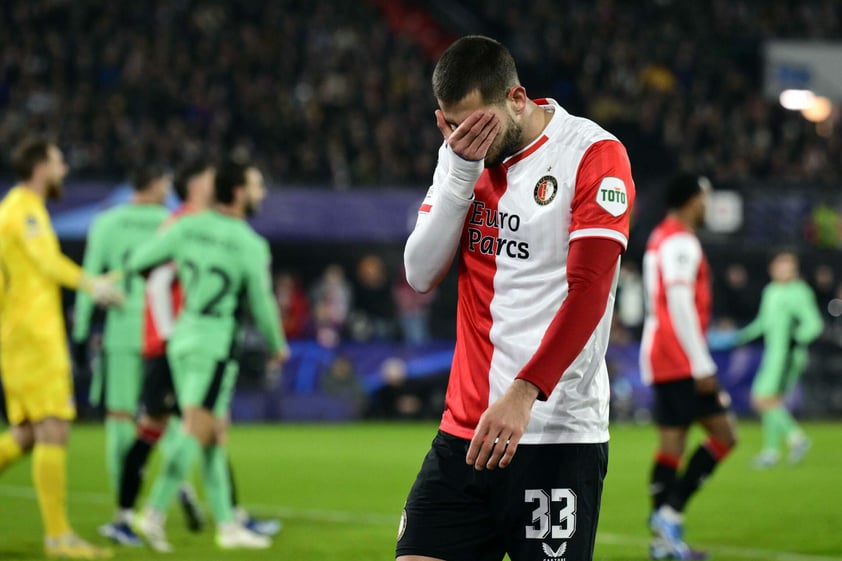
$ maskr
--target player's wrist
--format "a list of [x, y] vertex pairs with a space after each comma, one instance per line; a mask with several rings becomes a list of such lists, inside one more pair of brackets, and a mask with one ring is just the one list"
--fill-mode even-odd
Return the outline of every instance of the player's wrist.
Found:
[[448, 191], [462, 199], [470, 199], [473, 195], [474, 186], [482, 173], [484, 169], [484, 160], [471, 161], [463, 158], [457, 154], [448, 146], [449, 162], [449, 180], [447, 181]]
[[520, 399], [527, 401], [531, 404], [537, 399], [541, 392], [538, 386], [527, 380], [522, 378], [515, 379], [510, 387], [510, 391]]

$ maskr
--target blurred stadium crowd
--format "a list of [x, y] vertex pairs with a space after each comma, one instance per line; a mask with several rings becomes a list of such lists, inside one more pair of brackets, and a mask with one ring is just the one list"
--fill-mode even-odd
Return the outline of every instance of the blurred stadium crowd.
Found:
[[151, 161], [178, 162], [202, 150], [212, 155], [245, 150], [262, 163], [272, 183], [327, 184], [334, 187], [419, 185], [428, 182], [440, 137], [432, 122], [434, 103], [429, 84], [434, 53], [423, 46], [428, 27], [389, 28], [424, 13], [443, 36], [482, 33], [498, 37], [512, 49], [530, 95], [553, 97], [572, 112], [589, 116], [616, 133], [629, 148], [638, 180], [682, 168], [707, 170], [719, 183], [782, 177], [829, 185], [842, 179], [842, 138], [830, 123], [816, 125], [762, 97], [762, 43], [765, 38], [826, 39], [842, 36], [842, 5], [832, 0], [810, 0], [768, 3], [758, 0], [716, 0], [700, 3], [657, 0], [642, 2], [603, 0], [592, 2], [540, 0], [525, 3], [491, 0], [408, 2], [297, 0], [237, 3], [208, 0], [151, 0], [103, 3], [96, 0], [33, 0], [0, 5], [0, 145], [9, 146], [35, 129], [53, 133], [66, 148], [75, 177], [120, 178], [134, 165]]

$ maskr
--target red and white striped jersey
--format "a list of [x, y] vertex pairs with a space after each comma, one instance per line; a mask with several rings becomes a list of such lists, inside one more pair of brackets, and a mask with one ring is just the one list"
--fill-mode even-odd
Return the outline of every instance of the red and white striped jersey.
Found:
[[[470, 440], [481, 414], [509, 388], [542, 344], [545, 333], [568, 295], [567, 255], [571, 241], [587, 237], [608, 238], [626, 247], [629, 228], [629, 216], [635, 193], [627, 154], [621, 142], [591, 121], [570, 115], [553, 100], [534, 100], [554, 115], [539, 138], [497, 166], [484, 170], [474, 186], [472, 198], [461, 200], [448, 189], [451, 163], [458, 157], [443, 144], [432, 185], [419, 211], [419, 219], [407, 245], [406, 271], [421, 271], [416, 278], [434, 279], [433, 284], [445, 273], [455, 253], [459, 254], [457, 340], [440, 430]], [[555, 378], [561, 380], [545, 392], [547, 400], [536, 402], [522, 443], [592, 443], [608, 441], [609, 385], [605, 359], [617, 280], [617, 267], [608, 301], [592, 303], [603, 310], [599, 323], [570, 366], [559, 365]], [[451, 237], [443, 215], [459, 222]], [[425, 251], [409, 251], [424, 239]], [[442, 247], [441, 256], [425, 248]]]
[[[166, 352], [166, 342], [172, 330], [173, 324], [180, 313], [183, 303], [183, 292], [173, 263], [166, 263], [156, 268], [151, 274], [147, 282], [144, 307], [144, 328], [142, 350], [143, 358], [154, 358], [164, 356]], [[161, 227], [166, 228], [170, 226], [181, 217], [193, 212], [186, 204], [182, 204], [170, 214], [169, 218]]]
[[644, 382], [649, 384], [714, 374], [716, 369], [707, 347], [705, 337], [711, 313], [710, 270], [698, 238], [675, 218], [670, 216], [663, 220], [650, 236], [643, 261], [643, 272], [647, 304], [647, 310], [641, 346], [641, 374]]

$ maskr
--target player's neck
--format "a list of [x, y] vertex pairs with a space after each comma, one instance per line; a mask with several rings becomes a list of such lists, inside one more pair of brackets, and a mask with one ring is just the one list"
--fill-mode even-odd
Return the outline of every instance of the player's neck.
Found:
[[46, 193], [47, 189], [45, 184], [37, 182], [27, 181], [29, 182], [22, 182], [19, 184], [21, 188], [25, 189], [35, 194], [42, 199], [46, 199]]
[[695, 220], [687, 213], [685, 213], [678, 211], [672, 211], [668, 215], [677, 221], [688, 230], [694, 233], [697, 229]]
[[140, 192], [135, 192], [132, 197], [132, 203], [138, 205], [160, 205], [161, 203], [156, 196], [150, 193]]
[[517, 148], [518, 151], [527, 146], [540, 136], [553, 117], [553, 113], [545, 110], [540, 106], [530, 100], [527, 106], [527, 114], [524, 119], [525, 125], [523, 129], [522, 139], [523, 139], [522, 145]]
[[214, 208], [218, 212], [223, 215], [238, 219], [245, 219], [245, 213], [243, 209], [238, 207], [234, 205], [216, 204]]

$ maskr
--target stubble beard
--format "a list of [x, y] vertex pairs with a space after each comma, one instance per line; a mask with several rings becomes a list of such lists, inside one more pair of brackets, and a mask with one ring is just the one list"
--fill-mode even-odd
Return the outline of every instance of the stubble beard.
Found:
[[503, 136], [499, 142], [499, 147], [495, 147], [496, 139], [489, 150], [489, 154], [486, 156], [484, 164], [486, 168], [494, 167], [500, 164], [507, 158], [516, 152], [522, 141], [522, 127], [509, 117], [508, 122], [508, 126]]

